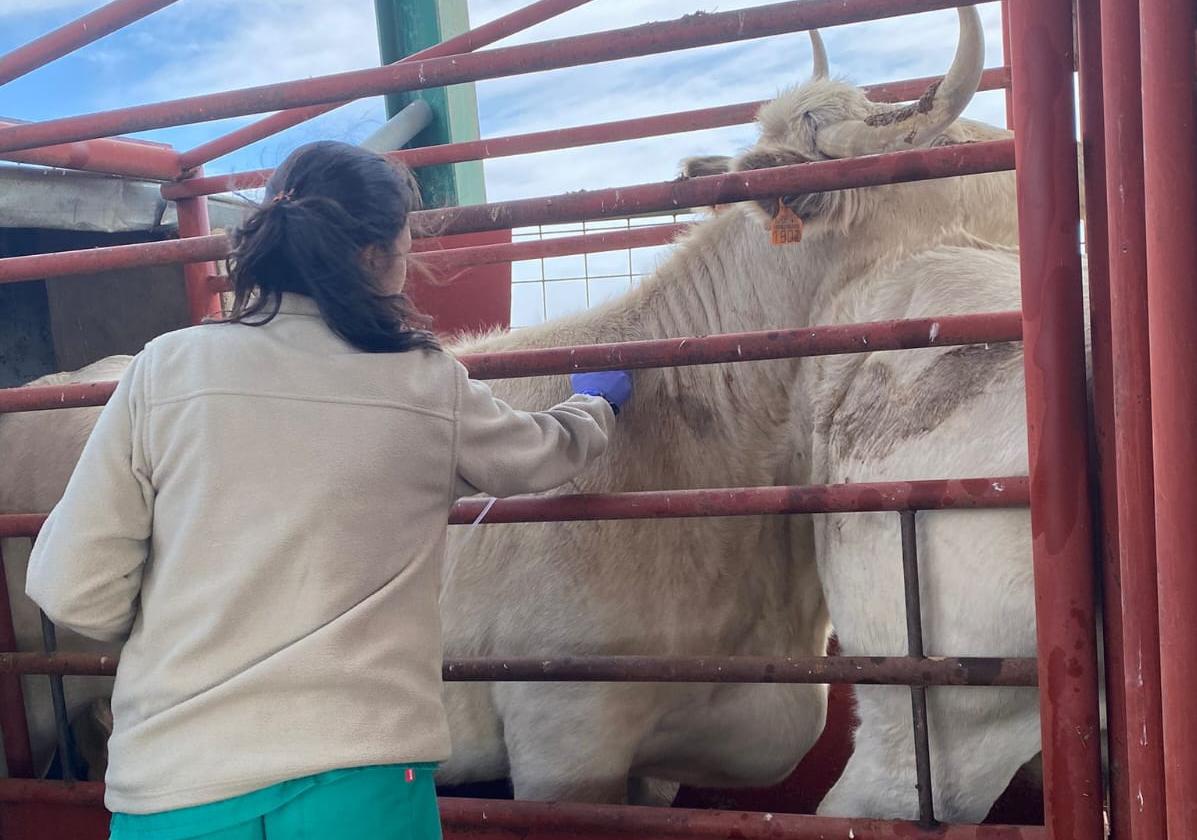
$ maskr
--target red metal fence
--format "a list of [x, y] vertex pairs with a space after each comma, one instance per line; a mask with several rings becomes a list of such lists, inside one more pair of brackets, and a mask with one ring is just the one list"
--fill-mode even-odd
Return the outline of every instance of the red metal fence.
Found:
[[[492, 354], [466, 360], [478, 378], [546, 375], [580, 370], [742, 362], [838, 353], [1019, 340], [1024, 343], [1031, 476], [912, 483], [652, 492], [510, 500], [494, 505], [489, 523], [891, 510], [902, 519], [908, 615], [919, 615], [913, 510], [1031, 504], [1039, 658], [1032, 660], [928, 659], [913, 624], [907, 657], [695, 660], [632, 657], [446, 662], [446, 679], [866, 682], [912, 685], [923, 824], [823, 818], [446, 800], [442, 809], [450, 833], [543, 836], [1082, 838], [1102, 837], [1103, 799], [1099, 744], [1095, 557], [1102, 557], [1111, 757], [1109, 801], [1115, 837], [1147, 840], [1197, 837], [1197, 725], [1187, 707], [1197, 692], [1197, 571], [1191, 477], [1197, 474], [1196, 284], [1190, 281], [1197, 256], [1197, 110], [1193, 102], [1195, 12], [1191, 0], [1112, 0], [1079, 0], [1077, 20], [1070, 0], [1004, 0], [1008, 63], [985, 75], [986, 87], [1006, 87], [1016, 139], [427, 212], [446, 235], [1012, 169], [1018, 163], [1023, 312], [922, 320]], [[0, 125], [0, 158], [164, 180], [163, 196], [178, 202], [180, 241], [0, 260], [0, 283], [141, 265], [183, 263], [193, 319], [213, 311], [220, 282], [210, 264], [227, 252], [225, 239], [209, 234], [204, 195], [261, 185], [264, 171], [204, 178], [202, 164], [353, 98], [602, 61], [951, 7], [956, 0], [803, 0], [481, 52], [469, 52], [582, 4], [587, 0], [543, 0], [392, 66], [43, 122]], [[935, 685], [1036, 685], [1040, 686], [1046, 827], [932, 826], [923, 687]], [[758, 103], [394, 153], [415, 166], [606, 142], [747, 121]], [[0, 653], [0, 722], [12, 775], [32, 775], [18, 674], [110, 674], [116, 663], [93, 656]], [[169, 3], [120, 0], [0, 60], [0, 84]], [[678, 229], [664, 228], [444, 251], [424, 242], [428, 258], [442, 268], [665, 241]], [[1089, 457], [1073, 84], [1079, 46], [1093, 341], [1095, 467]], [[291, 108], [189, 152], [115, 138], [112, 134]], [[112, 385], [0, 390], [0, 413], [102, 404]], [[98, 805], [101, 788], [0, 779], [0, 801]], [[42, 511], [0, 515], [0, 536], [36, 535]], [[917, 97], [928, 79], [875, 87], [879, 100]], [[15, 648], [8, 594], [0, 591], [0, 647]], [[451, 521], [472, 522], [478, 504], [462, 503]]]

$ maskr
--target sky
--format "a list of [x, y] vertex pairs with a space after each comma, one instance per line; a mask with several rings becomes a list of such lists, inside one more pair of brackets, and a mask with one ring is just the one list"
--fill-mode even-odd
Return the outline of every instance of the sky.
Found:
[[[0, 118], [42, 120], [378, 65], [373, 0], [184, 0], [0, 88]], [[806, 35], [794, 34], [481, 82], [476, 85], [483, 138], [769, 98], [809, 76], [810, 48]], [[485, 161], [487, 196], [491, 201], [672, 179], [681, 158], [697, 154], [731, 154], [752, 144], [754, 129], [748, 125]], [[834, 75], [861, 84], [931, 75], [947, 70], [957, 41], [957, 14], [947, 10], [824, 30]], [[596, 0], [496, 44], [506, 46], [669, 19], [698, 11], [720, 12], [760, 5], [767, 0]], [[275, 166], [294, 146], [318, 138], [361, 141], [386, 119], [378, 98], [357, 102], [208, 164], [208, 174]], [[103, 4], [98, 0], [0, 0], [0, 54]], [[135, 134], [188, 149], [253, 120], [242, 118]], [[987, 37], [987, 66], [1001, 65], [1000, 11], [993, 2], [980, 6]], [[470, 22], [474, 27], [526, 4], [527, 0], [469, 0]], [[1002, 92], [979, 93], [965, 115], [1004, 125]]]

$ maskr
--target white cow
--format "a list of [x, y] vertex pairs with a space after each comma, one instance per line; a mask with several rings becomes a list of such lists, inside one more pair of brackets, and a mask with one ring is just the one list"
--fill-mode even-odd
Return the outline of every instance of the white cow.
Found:
[[[572, 654], [819, 655], [824, 649], [829, 626], [815, 565], [815, 535], [811, 517], [484, 526], [452, 530], [442, 604], [447, 656], [555, 656]], [[926, 260], [959, 264], [960, 275], [976, 276], [995, 251], [966, 232], [1003, 243], [1014, 239], [1013, 178], [1007, 174], [847, 191], [793, 199], [809, 228], [801, 245], [771, 246], [755, 207], [732, 207], [703, 223], [679, 241], [670, 258], [630, 294], [595, 310], [533, 329], [466, 343], [455, 350], [473, 352], [778, 328], [819, 322], [835, 313], [828, 305], [864, 277], [888, 289], [914, 289]], [[518, 798], [660, 802], [677, 783], [760, 786], [785, 777], [820, 733], [826, 706], [822, 686], [458, 683], [446, 688], [455, 752], [438, 777], [448, 783], [511, 777]], [[813, 376], [811, 362], [788, 361], [643, 371], [637, 374], [637, 397], [624, 412], [609, 456], [563, 492], [792, 484], [812, 481], [813, 412], [802, 398]], [[963, 12], [962, 45], [946, 82], [914, 107], [871, 104], [858, 89], [827, 79], [823, 59], [813, 81], [781, 96], [761, 113], [762, 143], [738, 167], [852, 155], [874, 150], [999, 137], [998, 130], [956, 120], [977, 86], [983, 53], [979, 25], [972, 9]], [[561, 377], [497, 382], [496, 393], [520, 407], [540, 408], [566, 396], [568, 383]], [[795, 133], [814, 145], [792, 142]]]
[[[1026, 474], [1028, 467], [1022, 346], [1002, 344], [816, 358], [801, 365], [790, 420], [801, 433], [799, 448], [811, 454], [809, 481], [830, 484]], [[794, 250], [831, 251], [808, 313], [811, 323], [838, 324], [1020, 309], [1017, 239], [1012, 177], [970, 179], [953, 208], [905, 190], [869, 189], [786, 198], [785, 205], [805, 221], [805, 239]], [[918, 515], [923, 630], [927, 655], [1032, 657], [1036, 654], [1034, 599], [1029, 512], [1019, 509], [927, 512]], [[980, 822], [1021, 765], [1034, 772], [1040, 745], [1037, 689], [1026, 688], [940, 688], [928, 691], [932, 779], [937, 817], [948, 822]], [[845, 655], [905, 655], [907, 645], [899, 518], [893, 514], [837, 514], [816, 518], [816, 557], [833, 626]], [[928, 136], [916, 122], [928, 103], [871, 117], [877, 107], [826, 85], [811, 84], [764, 107], [759, 117], [763, 135], [756, 146], [737, 159], [699, 158], [698, 166], [735, 171], [885, 151]], [[915, 819], [918, 809], [909, 691], [901, 687], [858, 686], [856, 693], [860, 723], [850, 764], [818, 809], [824, 815]], [[962, 121], [933, 144], [1012, 136], [992, 127]], [[875, 251], [900, 240], [909, 254], [897, 267]], [[945, 220], [939, 248], [924, 248], [915, 230], [931, 236], [939, 218]], [[774, 201], [755, 208], [766, 222], [780, 210]], [[971, 11], [960, 10], [966, 30], [979, 25]], [[941, 182], [935, 189], [946, 199], [957, 182]], [[838, 121], [824, 115], [848, 105]], [[954, 232], [949, 220], [964, 222]]]
[[[452, 655], [495, 656], [607, 653], [802, 655], [823, 645], [822, 607], [810, 591], [810, 518], [794, 518], [789, 524], [757, 519], [490, 527], [453, 535], [443, 609], [447, 648]], [[490, 338], [463, 348], [472, 352], [675, 336], [844, 321], [835, 301], [875, 289], [896, 318], [920, 299], [918, 289], [928, 265], [999, 291], [954, 301], [942, 311], [985, 311], [1019, 305], [1005, 296], [1015, 257], [982, 239], [1010, 244], [1016, 237], [1013, 176], [1006, 174], [786, 198], [808, 227], [800, 245], [772, 246], [756, 208], [727, 207], [681, 240], [671, 256], [639, 289], [601, 309], [514, 335]], [[704, 786], [765, 784], [783, 777], [808, 747], [823, 713], [823, 693], [806, 686], [557, 685], [497, 683], [450, 686], [447, 691], [456, 754], [441, 772], [447, 782], [511, 775], [518, 798], [620, 801], [630, 779], [664, 779]], [[588, 492], [858, 479], [826, 468], [818, 442], [824, 430], [806, 395], [822, 369], [807, 361], [643, 371], [637, 375], [638, 394], [622, 421], [611, 455], [567, 489]], [[961, 11], [964, 37], [948, 79], [914, 107], [871, 104], [857, 88], [827, 79], [823, 61], [811, 81], [761, 109], [761, 143], [733, 167], [745, 169], [929, 145], [1008, 137], [1005, 131], [957, 119], [979, 83], [983, 51], [979, 20], [972, 8]], [[549, 404], [566, 393], [564, 380], [542, 379], [499, 383], [497, 393], [523, 407]], [[930, 456], [915, 478], [953, 472], [958, 466]], [[720, 169], [718, 158], [705, 158], [688, 168], [694, 173]], [[893, 785], [913, 787], [913, 778], [896, 762]], [[981, 421], [968, 439], [984, 442], [989, 426]], [[959, 350], [951, 358], [975, 359], [979, 351]], [[954, 415], [929, 415], [931, 426]], [[910, 729], [908, 700], [902, 732]], [[771, 215], [778, 202], [760, 203]], [[1021, 393], [1011, 403], [1021, 415]]]

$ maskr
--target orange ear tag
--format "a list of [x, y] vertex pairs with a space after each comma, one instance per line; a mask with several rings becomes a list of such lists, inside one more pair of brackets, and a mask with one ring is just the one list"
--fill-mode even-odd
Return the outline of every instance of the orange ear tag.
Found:
[[787, 205], [783, 202], [779, 202], [779, 210], [773, 218], [770, 227], [771, 241], [773, 245], [777, 246], [800, 243], [802, 239], [804, 226], [802, 219]]

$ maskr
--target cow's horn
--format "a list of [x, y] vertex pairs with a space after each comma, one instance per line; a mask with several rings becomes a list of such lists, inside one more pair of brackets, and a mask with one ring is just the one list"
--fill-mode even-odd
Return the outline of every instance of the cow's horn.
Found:
[[958, 8], [961, 34], [953, 64], [945, 78], [929, 90], [918, 103], [879, 113], [864, 121], [845, 121], [820, 130], [815, 138], [820, 152], [832, 158], [845, 158], [921, 147], [929, 144], [957, 119], [969, 103], [979, 87], [983, 70], [985, 49], [984, 36], [979, 14], [973, 6]]
[[817, 29], [813, 29], [808, 32], [811, 41], [813, 54], [813, 68], [811, 80], [824, 80], [830, 78], [829, 61], [825, 45]]

